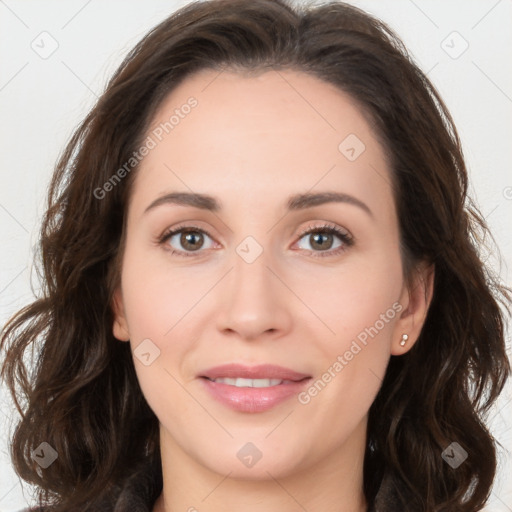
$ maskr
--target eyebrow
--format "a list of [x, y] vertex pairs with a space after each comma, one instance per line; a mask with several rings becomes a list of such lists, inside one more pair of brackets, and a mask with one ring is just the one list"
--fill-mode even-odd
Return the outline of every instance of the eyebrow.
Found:
[[[289, 211], [297, 211], [324, 204], [334, 202], [350, 204], [359, 207], [373, 218], [373, 214], [369, 207], [362, 201], [346, 193], [334, 192], [326, 192], [296, 194], [289, 197], [286, 204]], [[161, 196], [156, 199], [145, 209], [144, 214], [157, 207], [166, 204], [173, 204], [193, 207], [214, 212], [218, 212], [222, 209], [221, 202], [214, 197], [206, 194], [183, 192], [172, 192]]]

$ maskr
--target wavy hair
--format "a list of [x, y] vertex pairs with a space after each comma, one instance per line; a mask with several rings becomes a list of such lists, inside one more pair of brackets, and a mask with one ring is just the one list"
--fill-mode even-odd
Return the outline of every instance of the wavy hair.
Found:
[[[5, 356], [0, 374], [7, 383], [21, 417], [12, 436], [11, 455], [16, 473], [38, 489], [39, 504], [58, 512], [99, 510], [100, 504], [116, 502], [127, 483], [148, 460], [156, 469], [160, 461], [158, 421], [143, 396], [137, 380], [129, 345], [113, 338], [112, 292], [119, 283], [127, 207], [136, 167], [99, 199], [98, 192], [140, 146], [155, 112], [167, 94], [193, 72], [205, 69], [255, 74], [268, 70], [290, 69], [305, 72], [337, 87], [356, 101], [373, 126], [390, 160], [399, 225], [402, 257], [407, 274], [421, 261], [435, 265], [434, 293], [425, 323], [415, 347], [403, 356], [392, 356], [381, 388], [369, 411], [364, 468], [364, 491], [370, 510], [377, 510], [376, 493], [397, 497], [402, 512], [473, 512], [482, 508], [489, 496], [497, 467], [496, 442], [483, 421], [511, 373], [504, 342], [505, 317], [510, 311], [510, 292], [482, 261], [478, 251], [488, 230], [483, 218], [467, 196], [467, 172], [458, 135], [451, 116], [437, 91], [412, 59], [400, 39], [383, 22], [354, 7], [341, 2], [295, 6], [284, 0], [214, 0], [188, 4], [152, 29], [125, 58], [94, 107], [73, 134], [56, 165], [48, 194], [48, 202], [40, 233], [39, 266], [43, 287], [39, 298], [12, 317], [2, 330], [0, 347]], [[58, 452], [58, 459], [43, 472], [30, 455], [44, 440]], [[455, 470], [442, 459], [442, 451], [455, 440], [469, 453], [467, 460]], [[397, 512], [383, 502], [377, 512]], [[31, 365], [25, 358], [31, 346]]]

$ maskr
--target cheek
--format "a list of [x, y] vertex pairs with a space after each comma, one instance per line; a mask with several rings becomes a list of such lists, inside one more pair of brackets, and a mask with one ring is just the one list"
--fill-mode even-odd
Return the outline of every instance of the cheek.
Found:
[[[311, 335], [316, 340], [320, 358], [323, 362], [318, 374], [319, 382], [303, 398], [305, 404], [309, 400], [316, 401], [316, 396], [321, 396], [313, 407], [316, 411], [322, 403], [339, 404], [338, 409], [326, 408], [319, 412], [319, 418], [343, 428], [343, 421], [338, 416], [340, 408], [352, 418], [353, 426], [361, 419], [375, 398], [384, 377], [390, 354], [395, 324], [403, 308], [398, 301], [402, 287], [400, 257], [374, 255], [370, 258], [355, 258], [343, 268], [337, 271], [331, 269], [322, 281], [322, 292], [317, 290], [306, 299], [324, 323], [317, 322], [316, 333], [323, 332], [323, 336]], [[308, 287], [308, 283], [304, 282], [304, 292]]]
[[[379, 255], [369, 254], [359, 258], [355, 255], [346, 261], [346, 265], [341, 264], [339, 268], [332, 267], [300, 272], [294, 289], [297, 293], [323, 323], [327, 341], [330, 346], [336, 345], [338, 349], [358, 337], [363, 341], [367, 330], [376, 327], [382, 338], [390, 335], [394, 323], [398, 317], [397, 310], [402, 309], [398, 302], [403, 287], [401, 262], [398, 254]], [[321, 328], [321, 322], [315, 322]]]
[[198, 272], [184, 268], [174, 267], [163, 257], [154, 258], [152, 253], [128, 246], [123, 264], [122, 284], [125, 309], [131, 336], [135, 338], [153, 337], [157, 340], [161, 340], [172, 330], [173, 326], [184, 319], [190, 309], [208, 289], [210, 279], [207, 274], [203, 276]]
[[[369, 409], [382, 383], [390, 355], [390, 348], [395, 326], [403, 306], [398, 302], [402, 285], [400, 260], [391, 258], [376, 258], [366, 261], [362, 259], [340, 272], [330, 272], [320, 293], [310, 294], [308, 299], [325, 324], [317, 322], [318, 326], [315, 330], [327, 334], [315, 337], [320, 353], [318, 359], [322, 364], [311, 387], [299, 398], [299, 402], [313, 410], [317, 429], [329, 423], [335, 432], [349, 432], [360, 421]], [[326, 329], [325, 325], [329, 326], [331, 333]]]
[[373, 333], [373, 337], [377, 336], [376, 329], [381, 339], [390, 335], [396, 317], [397, 302], [399, 295], [399, 291], [395, 284], [389, 282], [385, 276], [366, 273], [362, 279], [355, 275], [351, 276], [344, 281], [343, 286], [340, 290], [330, 292], [331, 300], [328, 304], [338, 337], [346, 341], [357, 339], [364, 343], [368, 330]]
[[[141, 389], [148, 403], [159, 418], [163, 410], [170, 418], [178, 414], [185, 414], [191, 403], [176, 380], [182, 381], [180, 365], [187, 353], [194, 345], [195, 333], [190, 331], [189, 319], [193, 316], [193, 307], [205, 292], [197, 288], [201, 284], [193, 273], [185, 270], [179, 271], [164, 268], [157, 262], [149, 260], [148, 255], [127, 246], [123, 265], [122, 284], [125, 312], [129, 328], [131, 349], [133, 353], [134, 365]], [[205, 282], [204, 288], [212, 285]]]
[[[163, 383], [169, 396], [181, 396], [182, 391], [173, 376], [181, 380], [187, 380], [192, 374], [188, 366], [190, 355], [195, 349], [207, 322], [203, 318], [205, 305], [211, 304], [211, 297], [208, 293], [218, 279], [213, 268], [195, 269], [191, 270], [189, 266], [172, 265], [167, 259], [162, 257], [151, 259], [151, 255], [128, 245], [123, 266], [122, 281], [123, 297], [135, 367], [141, 388], [149, 403], [157, 410], [162, 410], [160, 401], [165, 399], [161, 396]], [[154, 359], [148, 367], [138, 356], [143, 347], [148, 348]]]

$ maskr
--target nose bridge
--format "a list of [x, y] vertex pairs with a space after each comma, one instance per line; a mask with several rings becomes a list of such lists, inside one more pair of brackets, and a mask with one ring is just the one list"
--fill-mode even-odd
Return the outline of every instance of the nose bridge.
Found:
[[235, 250], [236, 254], [233, 259], [233, 271], [232, 275], [233, 285], [233, 299], [238, 298], [237, 303], [246, 301], [247, 298], [256, 301], [264, 298], [266, 303], [268, 303], [274, 287], [272, 272], [268, 269], [273, 265], [271, 254], [272, 252], [267, 243], [259, 236], [259, 242], [254, 235], [248, 235], [236, 246]]
[[221, 301], [225, 309], [220, 312], [219, 320], [221, 329], [229, 329], [238, 332], [243, 338], [253, 338], [268, 330], [280, 330], [284, 328], [288, 317], [286, 310], [286, 299], [282, 285], [270, 269], [275, 266], [270, 248], [264, 246], [264, 241], [258, 241], [255, 236], [248, 235], [236, 246], [232, 261], [233, 262], [227, 285], [224, 290], [228, 297]]

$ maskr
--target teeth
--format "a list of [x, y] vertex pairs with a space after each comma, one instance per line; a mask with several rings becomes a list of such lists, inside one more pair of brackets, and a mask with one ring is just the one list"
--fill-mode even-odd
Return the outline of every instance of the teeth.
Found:
[[235, 378], [217, 378], [215, 379], [209, 379], [214, 381], [214, 382], [226, 384], [238, 387], [255, 387], [260, 388], [274, 386], [281, 384], [284, 382], [292, 382], [279, 379], [257, 379]]

